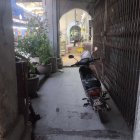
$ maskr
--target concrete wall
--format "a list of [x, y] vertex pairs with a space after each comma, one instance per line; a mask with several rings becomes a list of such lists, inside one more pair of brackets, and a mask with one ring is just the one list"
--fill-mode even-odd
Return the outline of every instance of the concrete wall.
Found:
[[0, 140], [19, 140], [24, 131], [25, 127], [24, 125], [24, 121], [23, 117], [18, 115], [17, 96], [17, 89], [16, 78], [15, 59], [14, 53], [13, 38], [12, 24], [11, 5], [10, 0], [0, 0]]
[[59, 47], [58, 49], [59, 43], [58, 44], [59, 39], [58, 41], [59, 32], [58, 34], [59, 28], [58, 22], [59, 20], [58, 21], [59, 15], [59, 0], [43, 0], [44, 4], [46, 4], [44, 8], [45, 8], [45, 12], [48, 20], [48, 35], [52, 46], [54, 51], [54, 55], [57, 56], [59, 51]]
[[14, 55], [13, 42], [12, 23], [11, 13], [10, 0], [1, 0], [0, 3], [0, 136], [4, 135], [6, 133], [7, 129], [11, 129], [10, 128], [17, 117], [17, 96], [16, 77]]

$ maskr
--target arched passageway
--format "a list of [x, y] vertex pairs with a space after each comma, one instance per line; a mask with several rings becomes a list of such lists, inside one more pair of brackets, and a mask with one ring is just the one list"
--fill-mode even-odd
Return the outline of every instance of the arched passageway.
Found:
[[63, 64], [66, 65], [70, 65], [70, 61], [72, 61], [66, 58], [68, 57], [67, 55], [72, 53], [76, 55], [76, 57], [80, 57], [81, 54], [83, 50], [83, 43], [87, 43], [92, 44], [91, 29], [90, 25], [89, 27], [89, 23], [91, 20], [91, 16], [85, 11], [81, 9], [73, 9], [71, 10], [63, 15], [63, 17], [62, 15], [59, 22], [60, 28], [59, 27], [60, 31], [60, 55], [62, 56], [63, 60]]

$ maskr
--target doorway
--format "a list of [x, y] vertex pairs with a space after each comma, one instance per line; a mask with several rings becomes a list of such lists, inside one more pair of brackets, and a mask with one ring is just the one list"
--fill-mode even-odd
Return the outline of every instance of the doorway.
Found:
[[83, 50], [83, 43], [90, 43], [91, 45], [91, 35], [90, 30], [91, 32], [89, 25], [89, 21], [91, 20], [91, 16], [85, 11], [81, 9], [73, 9], [63, 15], [60, 19], [60, 42], [60, 55], [62, 58], [64, 67], [65, 66], [69, 66], [74, 63], [75, 63], [75, 60], [70, 60], [68, 59], [68, 55], [72, 54], [76, 56], [75, 57], [78, 61], [80, 58], [80, 56]]

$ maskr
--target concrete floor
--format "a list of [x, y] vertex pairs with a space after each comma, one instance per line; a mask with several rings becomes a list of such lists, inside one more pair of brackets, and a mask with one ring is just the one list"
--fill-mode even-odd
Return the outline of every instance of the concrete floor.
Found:
[[33, 100], [33, 105], [35, 109], [42, 117], [37, 123], [34, 131], [35, 135], [35, 140], [132, 140], [130, 137], [130, 132], [126, 124], [121, 115], [112, 101], [112, 99], [110, 102], [112, 110], [105, 115], [108, 120], [109, 121], [103, 124], [100, 120], [98, 114], [93, 111], [90, 106], [86, 108], [82, 105], [86, 102], [81, 99], [85, 96], [84, 91], [79, 77], [78, 68], [65, 68], [63, 72], [58, 72], [54, 74], [47, 80], [38, 93], [39, 94], [39, 98]]

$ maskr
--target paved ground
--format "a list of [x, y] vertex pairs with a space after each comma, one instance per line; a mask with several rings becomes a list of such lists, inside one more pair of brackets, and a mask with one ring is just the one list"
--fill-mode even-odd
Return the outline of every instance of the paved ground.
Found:
[[103, 124], [100, 120], [98, 114], [93, 111], [90, 107], [84, 108], [83, 105], [85, 101], [82, 100], [83, 97], [85, 97], [83, 88], [82, 87], [81, 82], [79, 77], [78, 68], [65, 68], [63, 72], [58, 72], [52, 75], [45, 83], [38, 93], [40, 97], [33, 100], [33, 105], [38, 113], [43, 117], [37, 122], [35, 130], [35, 136], [36, 140], [131, 140], [129, 131], [121, 115], [115, 106], [111, 100], [110, 102], [112, 108], [112, 111], [106, 114], [106, 118], [108, 118], [108, 122]]

